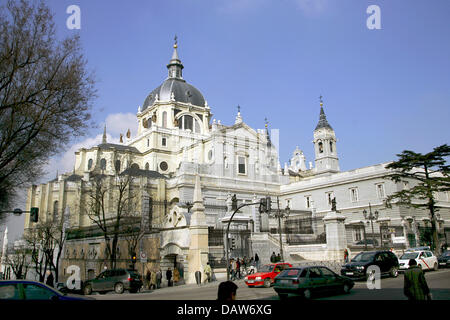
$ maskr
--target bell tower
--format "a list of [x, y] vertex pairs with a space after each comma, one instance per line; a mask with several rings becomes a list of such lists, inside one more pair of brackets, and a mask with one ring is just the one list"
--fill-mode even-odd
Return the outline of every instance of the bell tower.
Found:
[[340, 171], [338, 158], [336, 144], [337, 139], [334, 131], [328, 122], [324, 111], [323, 106], [322, 96], [320, 96], [320, 116], [319, 121], [314, 131], [314, 136], [315, 164], [315, 169], [316, 173], [320, 173], [331, 172], [331, 173]]

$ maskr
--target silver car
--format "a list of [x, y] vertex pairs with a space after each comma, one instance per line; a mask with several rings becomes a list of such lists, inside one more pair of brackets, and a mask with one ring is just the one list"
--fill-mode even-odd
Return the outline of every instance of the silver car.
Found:
[[101, 273], [94, 279], [90, 280], [85, 283], [83, 291], [85, 295], [88, 295], [95, 291], [105, 293], [109, 291], [114, 291], [119, 294], [124, 293], [124, 290], [128, 290], [132, 293], [136, 293], [142, 286], [142, 282], [141, 277], [136, 270], [128, 269], [114, 269], [110, 270], [107, 270]]

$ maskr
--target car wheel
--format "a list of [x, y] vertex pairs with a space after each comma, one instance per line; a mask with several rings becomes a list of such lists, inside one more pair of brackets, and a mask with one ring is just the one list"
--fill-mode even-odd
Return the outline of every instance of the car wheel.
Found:
[[264, 281], [264, 286], [265, 288], [269, 288], [271, 284], [270, 279], [271, 278], [266, 278]]
[[83, 291], [84, 295], [90, 295], [92, 292], [92, 287], [89, 285], [88, 285], [84, 287]]
[[311, 299], [312, 294], [311, 291], [312, 290], [306, 289], [303, 291], [303, 297], [306, 299]]
[[438, 264], [436, 263], [435, 262], [433, 270], [436, 271], [438, 270]]
[[344, 284], [343, 288], [343, 292], [347, 294], [350, 293], [351, 288], [348, 284]]
[[394, 267], [392, 267], [390, 271], [390, 276], [396, 278], [398, 275], [398, 268]]
[[124, 290], [124, 287], [122, 283], [117, 283], [114, 288], [114, 291], [118, 294], [122, 294]]
[[279, 293], [278, 295], [281, 301], [282, 300], [286, 300], [288, 296], [288, 294], [283, 294]]

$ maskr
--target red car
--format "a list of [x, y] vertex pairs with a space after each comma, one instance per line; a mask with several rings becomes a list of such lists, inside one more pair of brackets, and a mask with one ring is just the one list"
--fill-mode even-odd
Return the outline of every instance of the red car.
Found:
[[292, 265], [288, 263], [275, 263], [271, 264], [264, 265], [259, 269], [257, 273], [249, 275], [245, 277], [245, 283], [250, 287], [263, 286], [267, 288], [271, 286], [274, 282], [274, 278], [282, 271], [285, 269], [292, 267]]

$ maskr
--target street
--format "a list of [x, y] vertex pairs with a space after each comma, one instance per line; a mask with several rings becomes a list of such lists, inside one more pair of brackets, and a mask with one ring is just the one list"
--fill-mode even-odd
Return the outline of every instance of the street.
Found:
[[[161, 289], [133, 294], [126, 292], [122, 294], [109, 293], [103, 295], [96, 293], [91, 296], [98, 300], [215, 300], [217, 297], [217, 288], [220, 282], [220, 280], [212, 283], [200, 286], [194, 285], [186, 285]], [[365, 281], [356, 281], [354, 287], [349, 294], [332, 294], [325, 296], [316, 297], [317, 300], [407, 300], [403, 293], [403, 274], [399, 274], [398, 278], [381, 278], [381, 289], [368, 290]], [[433, 295], [433, 300], [450, 300], [450, 269], [441, 269], [437, 271], [425, 272], [425, 277]], [[243, 280], [235, 281], [239, 288], [237, 292], [237, 300], [279, 300], [278, 296], [275, 292], [273, 288], [248, 288], [245, 284]], [[295, 296], [289, 296], [288, 300], [297, 299]]]

